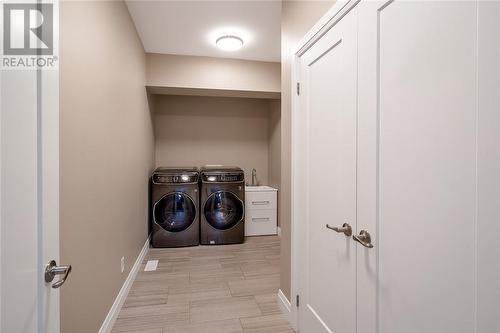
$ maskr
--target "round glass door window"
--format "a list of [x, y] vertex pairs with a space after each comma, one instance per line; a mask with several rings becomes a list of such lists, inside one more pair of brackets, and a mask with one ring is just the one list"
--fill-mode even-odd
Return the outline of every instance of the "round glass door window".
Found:
[[205, 203], [204, 208], [204, 215], [208, 223], [215, 228], [221, 230], [225, 230], [234, 226], [244, 218], [244, 206], [242, 201], [233, 193], [224, 191], [220, 191], [211, 194]]
[[155, 204], [154, 211], [154, 221], [164, 229], [170, 232], [179, 232], [185, 230], [192, 224], [196, 217], [196, 208], [192, 199], [184, 193], [178, 192], [174, 192], [166, 195]]

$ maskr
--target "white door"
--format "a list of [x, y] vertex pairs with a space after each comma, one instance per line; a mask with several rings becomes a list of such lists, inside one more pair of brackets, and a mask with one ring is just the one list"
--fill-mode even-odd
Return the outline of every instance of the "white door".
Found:
[[[498, 109], [498, 71], [500, 2], [450, 1], [391, 1], [362, 1], [336, 24], [299, 58], [301, 92], [295, 126], [296, 180], [294, 191], [295, 215], [299, 236], [299, 291], [302, 297], [299, 313], [300, 332], [366, 332], [403, 333], [495, 332], [500, 324], [497, 238], [500, 228], [498, 221], [498, 167], [500, 163]], [[320, 227], [340, 218], [352, 221], [353, 233], [368, 232], [371, 236], [371, 246], [347, 238], [343, 253], [337, 239], [327, 239]], [[327, 63], [354, 32], [358, 41], [349, 52], [357, 62], [351, 63], [340, 57]], [[349, 167], [356, 171], [354, 177], [341, 170]], [[331, 180], [321, 179], [326, 168]], [[352, 107], [355, 120], [347, 116]], [[352, 92], [355, 101], [347, 104]]]
[[475, 230], [476, 208], [477, 66], [477, 19], [476, 1], [405, 1], [393, 0], [385, 2], [363, 2], [359, 9], [359, 98], [358, 193], [362, 193], [358, 201], [358, 232], [363, 228], [372, 234], [374, 249], [358, 246], [358, 332], [423, 333], [473, 332], [475, 317]]
[[301, 259], [300, 270], [300, 311], [299, 330], [306, 333], [335, 332], [356, 333], [356, 247], [348, 232], [344, 233], [332, 229], [341, 228], [345, 223], [356, 230], [356, 91], [356, 68], [357, 18], [355, 13], [351, 13], [330, 31], [300, 58], [300, 76], [301, 90], [300, 95], [301, 111], [296, 120], [296, 127], [300, 133], [298, 141], [300, 146], [297, 158], [300, 162], [297, 172], [300, 176], [300, 185], [294, 189], [296, 200], [302, 208], [300, 220], [306, 223], [301, 223], [299, 255]]
[[[59, 182], [58, 161], [59, 133], [58, 86], [59, 71], [55, 69], [39, 71], [25, 68], [20, 70], [6, 69], [0, 70], [0, 152], [1, 156], [0, 199], [1, 220], [0, 225], [0, 331], [16, 333], [59, 333], [59, 289], [52, 288], [53, 283], [61, 279], [63, 275], [57, 275], [51, 283], [45, 282], [45, 269], [50, 260], [59, 260], [58, 190]], [[57, 3], [54, 7], [54, 38], [58, 39], [57, 28]]]

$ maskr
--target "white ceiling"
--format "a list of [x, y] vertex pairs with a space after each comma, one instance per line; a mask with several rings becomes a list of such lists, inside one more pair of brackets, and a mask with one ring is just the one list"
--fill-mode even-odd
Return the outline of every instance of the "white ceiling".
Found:
[[[134, 1], [127, 1], [127, 5], [145, 49], [149, 53], [155, 53], [189, 55], [233, 58], [280, 62], [281, 9], [281, 1], [241, 1], [237, 0], [229, 1]], [[225, 52], [218, 49], [215, 45], [215, 39], [222, 34], [238, 34], [246, 42], [242, 49], [232, 52]]]

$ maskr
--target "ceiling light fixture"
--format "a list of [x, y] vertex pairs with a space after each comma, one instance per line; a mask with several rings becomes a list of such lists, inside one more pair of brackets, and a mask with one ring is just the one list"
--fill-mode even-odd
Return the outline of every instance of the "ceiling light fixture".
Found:
[[243, 47], [244, 43], [243, 39], [237, 36], [233, 35], [225, 35], [218, 37], [216, 40], [216, 44], [219, 49], [226, 51], [235, 51]]

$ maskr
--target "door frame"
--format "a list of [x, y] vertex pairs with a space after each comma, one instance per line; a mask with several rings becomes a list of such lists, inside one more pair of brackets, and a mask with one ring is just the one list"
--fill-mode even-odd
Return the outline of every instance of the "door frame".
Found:
[[[300, 57], [306, 52], [328, 31], [334, 26], [353, 8], [362, 0], [339, 0], [330, 8], [304, 36], [298, 43], [293, 50], [290, 91], [292, 92], [291, 111], [291, 173], [292, 177], [291, 186], [291, 274], [291, 290], [290, 297], [295, 301], [285, 300], [291, 305], [289, 308], [285, 306], [290, 311], [286, 314], [291, 325], [298, 332], [299, 311], [295, 300], [296, 295], [300, 295], [299, 284], [299, 263], [300, 259], [299, 244], [300, 238], [298, 216], [300, 215], [301, 205], [296, 194], [296, 190], [300, 181], [298, 171], [298, 163], [295, 157], [298, 153], [298, 147], [300, 128], [300, 124], [297, 119], [300, 112], [300, 97], [297, 91], [298, 89], [297, 84], [300, 80]], [[282, 299], [285, 295], [280, 295]]]

